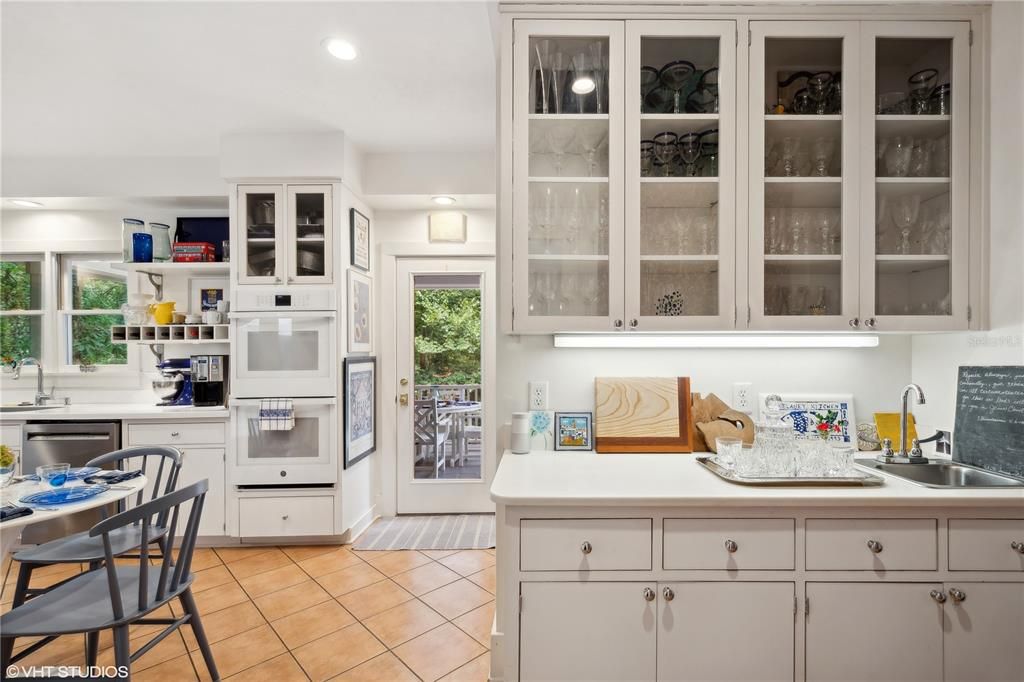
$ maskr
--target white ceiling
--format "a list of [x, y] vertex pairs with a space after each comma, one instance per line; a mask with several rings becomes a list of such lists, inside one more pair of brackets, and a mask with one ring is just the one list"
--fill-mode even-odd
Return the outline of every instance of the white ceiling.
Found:
[[[488, 2], [480, 1], [186, 2], [5, 2], [1, 3], [0, 83], [3, 156], [217, 156], [222, 133], [246, 131], [320, 132], [342, 130], [364, 151], [493, 151], [495, 144], [495, 58]], [[327, 36], [344, 37], [358, 46], [359, 59], [343, 63], [326, 54], [319, 42]]]

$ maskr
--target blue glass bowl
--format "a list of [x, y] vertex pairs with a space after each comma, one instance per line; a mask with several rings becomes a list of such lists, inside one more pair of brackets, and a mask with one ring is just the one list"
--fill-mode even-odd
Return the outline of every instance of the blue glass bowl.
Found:
[[[66, 475], [66, 480], [68, 481], [81, 480], [102, 470], [98, 467], [82, 467], [69, 469]], [[29, 481], [34, 481], [38, 482], [40, 480], [38, 474], [29, 474], [22, 477], [22, 480]]]
[[84, 485], [34, 493], [21, 498], [19, 501], [24, 504], [35, 505], [55, 505], [75, 503], [88, 499], [107, 491], [110, 486], [102, 485]]

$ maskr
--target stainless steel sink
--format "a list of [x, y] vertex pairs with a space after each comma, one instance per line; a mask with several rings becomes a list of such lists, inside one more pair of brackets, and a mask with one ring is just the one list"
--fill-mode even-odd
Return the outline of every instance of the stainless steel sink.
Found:
[[894, 464], [882, 463], [872, 459], [857, 459], [856, 463], [867, 468], [902, 478], [922, 486], [933, 488], [1024, 488], [1024, 481], [1013, 477], [954, 462], [930, 462], [926, 464]]
[[28, 412], [48, 410], [64, 407], [62, 404], [52, 405], [0, 405], [0, 414], [14, 412]]

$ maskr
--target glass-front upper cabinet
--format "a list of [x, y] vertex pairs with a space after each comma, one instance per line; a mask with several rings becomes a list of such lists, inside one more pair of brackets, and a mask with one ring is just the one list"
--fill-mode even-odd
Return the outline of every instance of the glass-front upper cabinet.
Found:
[[285, 248], [284, 234], [285, 230], [284, 189], [281, 185], [250, 185], [238, 187], [238, 223], [236, 227], [233, 247], [238, 263], [238, 278], [240, 282], [268, 284], [283, 283], [284, 273], [281, 265]]
[[749, 324], [751, 328], [799, 330], [861, 328], [858, 310], [858, 116], [860, 78], [858, 22], [751, 21], [749, 120], [749, 217]]
[[965, 22], [869, 22], [862, 24], [862, 54], [871, 100], [862, 102], [862, 220], [864, 227], [861, 244], [865, 265], [861, 280], [861, 315], [867, 328], [882, 330], [923, 330], [966, 329], [968, 324], [969, 174], [970, 94], [969, 24]]
[[302, 186], [288, 185], [288, 269], [287, 282], [292, 283], [327, 283], [331, 282], [332, 224], [331, 187], [322, 185]]
[[626, 28], [625, 169], [625, 298], [627, 327], [642, 330], [723, 329], [735, 325], [735, 124], [736, 24], [731, 21], [629, 21]]
[[525, 21], [514, 23], [513, 127], [514, 325], [518, 331], [609, 330], [623, 327], [622, 218], [623, 184], [623, 22], [587, 21]]

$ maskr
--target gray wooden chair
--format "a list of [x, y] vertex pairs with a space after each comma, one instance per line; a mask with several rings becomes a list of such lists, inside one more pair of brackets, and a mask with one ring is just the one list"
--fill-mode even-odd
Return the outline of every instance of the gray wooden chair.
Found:
[[[58, 636], [85, 633], [88, 641], [86, 666], [96, 666], [100, 631], [113, 630], [115, 665], [127, 669], [129, 680], [131, 664], [184, 624], [190, 624], [211, 677], [218, 681], [219, 676], [191, 590], [193, 579], [191, 565], [208, 483], [205, 479], [182, 489], [162, 496], [101, 521], [88, 531], [88, 536], [100, 542], [103, 549], [102, 565], [78, 575], [0, 616], [0, 662], [3, 670], [33, 653]], [[163, 532], [172, 544], [178, 524], [180, 506], [192, 502], [176, 560], [172, 561], [173, 551], [163, 551], [159, 565], [152, 565], [149, 549], [154, 532]], [[138, 564], [116, 562], [115, 544], [118, 533], [130, 528], [138, 528], [139, 548]], [[168, 626], [133, 654], [129, 642], [129, 625], [154, 624]], [[149, 614], [175, 599], [181, 601], [181, 617], [146, 618]], [[43, 637], [14, 656], [13, 646], [16, 637]], [[155, 525], [158, 518], [167, 521], [162, 531]]]
[[[104, 468], [109, 465], [122, 470], [141, 470], [149, 480], [146, 488], [139, 491], [133, 498], [118, 500], [116, 510], [119, 514], [146, 501], [147, 489], [151, 500], [174, 491], [177, 486], [182, 456], [178, 449], [168, 446], [136, 446], [104, 454], [89, 461], [86, 465]], [[12, 558], [20, 564], [12, 605], [19, 606], [31, 597], [41, 594], [61, 584], [45, 588], [29, 588], [33, 569], [54, 564], [71, 563], [89, 564], [92, 569], [104, 559], [105, 548], [100, 538], [91, 535], [88, 530], [16, 552]], [[116, 557], [140, 548], [142, 524], [134, 523], [111, 534], [111, 547]], [[165, 548], [166, 518], [160, 517], [150, 530], [147, 542], [159, 544], [162, 552]], [[105, 508], [100, 508], [102, 519], [108, 515]]]
[[431, 463], [434, 478], [439, 478], [446, 465], [445, 452], [450, 442], [450, 423], [444, 421], [439, 418], [437, 406], [437, 398], [426, 400], [415, 400], [414, 405], [414, 441], [416, 449], [416, 460], [424, 460], [430, 456], [434, 457]]

